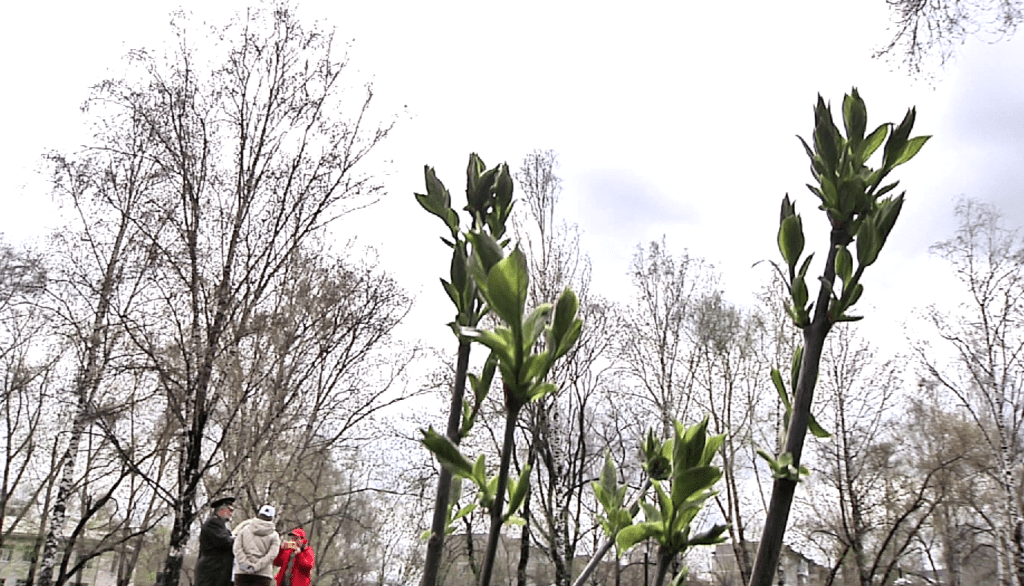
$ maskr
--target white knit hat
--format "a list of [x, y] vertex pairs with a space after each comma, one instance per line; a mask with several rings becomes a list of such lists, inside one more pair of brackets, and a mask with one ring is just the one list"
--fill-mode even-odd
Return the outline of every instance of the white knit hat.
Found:
[[263, 505], [259, 511], [259, 515], [268, 517], [273, 520], [276, 512], [275, 508], [271, 505]]

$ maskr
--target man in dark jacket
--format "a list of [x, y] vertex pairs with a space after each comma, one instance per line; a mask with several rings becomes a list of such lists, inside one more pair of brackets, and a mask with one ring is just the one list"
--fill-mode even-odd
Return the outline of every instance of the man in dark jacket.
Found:
[[230, 586], [232, 581], [233, 552], [232, 554], [233, 536], [226, 522], [230, 520], [234, 509], [233, 504], [235, 497], [225, 497], [212, 501], [209, 505], [213, 511], [210, 517], [203, 523], [200, 535], [199, 553], [194, 586]]

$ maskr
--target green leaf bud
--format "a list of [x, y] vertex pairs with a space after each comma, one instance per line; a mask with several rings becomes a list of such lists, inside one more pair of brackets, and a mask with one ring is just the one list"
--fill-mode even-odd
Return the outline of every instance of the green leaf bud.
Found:
[[517, 247], [508, 257], [501, 260], [494, 265], [488, 273], [486, 293], [488, 302], [495, 313], [513, 328], [521, 328], [529, 284], [529, 277], [525, 255]]
[[837, 251], [835, 259], [835, 269], [836, 275], [846, 283], [851, 279], [853, 267], [851, 254], [845, 245], [837, 245]]
[[438, 434], [432, 427], [426, 430], [420, 430], [424, 437], [421, 441], [435, 456], [440, 464], [449, 470], [454, 474], [472, 479], [473, 467], [452, 442], [446, 437]]
[[783, 258], [789, 267], [792, 272], [803, 250], [805, 242], [802, 227], [802, 223], [799, 215], [790, 215], [781, 221], [778, 236], [778, 245]]
[[878, 229], [883, 242], [887, 239], [901, 211], [904, 199], [903, 193], [893, 198], [884, 200], [880, 202], [876, 213]]
[[844, 124], [847, 136], [851, 144], [851, 150], [856, 150], [864, 136], [865, 128], [866, 130], [867, 114], [866, 107], [856, 88], [853, 88], [851, 94], [845, 95], [843, 103], [843, 112]]
[[891, 124], [886, 123], [879, 126], [866, 138], [861, 146], [860, 160], [865, 163], [885, 140], [889, 132]]
[[523, 468], [522, 472], [518, 480], [514, 482], [510, 479], [507, 486], [509, 494], [509, 498], [507, 510], [505, 514], [505, 519], [507, 519], [518, 511], [522, 505], [530, 485], [529, 477], [532, 469], [530, 465], [526, 464]]
[[805, 308], [809, 297], [808, 289], [804, 278], [798, 275], [794, 277], [792, 284], [792, 296], [795, 308]]
[[795, 215], [795, 205], [791, 201], [787, 193], [784, 197], [782, 202], [780, 214], [780, 224], [788, 217]]
[[816, 116], [815, 129], [813, 134], [815, 151], [821, 158], [826, 173], [830, 175], [835, 174], [839, 166], [840, 156], [842, 148], [837, 130], [834, 124], [830, 110], [819, 94], [819, 101], [815, 112]]
[[858, 262], [861, 267], [865, 267], [871, 265], [877, 258], [881, 245], [881, 237], [873, 218], [867, 218], [861, 225], [856, 234], [856, 243]]
[[883, 162], [884, 168], [890, 169], [896, 166], [898, 160], [903, 154], [908, 144], [909, 135], [913, 127], [916, 115], [916, 110], [912, 107], [907, 112], [904, 119], [892, 132], [884, 147]]
[[809, 415], [808, 428], [814, 436], [820, 439], [826, 439], [831, 437], [831, 434], [822, 428], [815, 419], [813, 415]]
[[931, 137], [932, 136], [920, 136], [909, 140], [891, 166], [895, 167], [908, 161], [914, 157]]
[[496, 207], [502, 210], [509, 210], [512, 202], [514, 187], [514, 183], [510, 174], [507, 164], [503, 163], [499, 167], [499, 171], [495, 183]]
[[473, 246], [473, 255], [479, 258], [481, 266], [485, 273], [489, 273], [494, 266], [504, 258], [504, 252], [496, 240], [490, 235], [485, 232], [479, 231], [473, 231], [466, 234], [467, 238]]
[[854, 286], [849, 296], [849, 300], [846, 306], [851, 307], [857, 303], [863, 292], [864, 288], [862, 284], [858, 283], [854, 285]]
[[467, 205], [465, 209], [473, 213], [479, 211], [485, 204], [477, 198], [480, 191], [479, 187], [481, 174], [485, 171], [486, 167], [483, 161], [476, 153], [471, 153], [467, 168], [467, 186], [466, 190], [467, 196]]

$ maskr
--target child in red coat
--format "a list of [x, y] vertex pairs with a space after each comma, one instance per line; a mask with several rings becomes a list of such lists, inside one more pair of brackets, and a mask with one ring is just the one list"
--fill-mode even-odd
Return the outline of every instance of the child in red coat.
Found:
[[276, 586], [310, 586], [311, 574], [314, 564], [314, 554], [313, 549], [309, 547], [304, 530], [300, 528], [296, 528], [288, 534], [282, 544], [279, 552], [272, 565], [281, 567], [276, 576]]

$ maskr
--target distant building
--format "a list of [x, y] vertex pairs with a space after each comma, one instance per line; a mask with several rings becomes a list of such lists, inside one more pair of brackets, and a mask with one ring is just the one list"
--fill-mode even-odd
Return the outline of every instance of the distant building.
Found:
[[[783, 545], [780, 557], [778, 576], [776, 583], [788, 586], [814, 586], [826, 583], [830, 569], [818, 564], [787, 546]], [[713, 555], [711, 574], [714, 582], [717, 586], [744, 586], [736, 559], [734, 549], [730, 542], [716, 545]], [[751, 562], [755, 559], [758, 543], [747, 542], [748, 551]]]
[[[13, 531], [6, 535], [0, 548], [0, 586], [26, 586], [28, 577], [37, 561], [41, 560], [42, 548], [39, 544], [38, 523], [22, 520], [17, 529], [25, 528], [25, 531]], [[86, 561], [83, 568], [66, 583], [70, 586], [118, 586], [118, 570], [123, 561], [125, 551], [109, 551], [93, 557]], [[87, 535], [76, 539], [76, 550], [85, 551], [92, 551], [99, 541]], [[77, 563], [76, 558], [72, 557], [69, 568]], [[130, 586], [130, 580], [124, 580], [121, 586]], [[58, 552], [58, 565], [64, 552]], [[33, 573], [38, 576], [39, 569], [37, 565]], [[8, 526], [1, 529], [6, 532]]]
[[[639, 545], [618, 560], [614, 548], [607, 553], [587, 582], [587, 586], [653, 586], [657, 569], [656, 546], [649, 549]], [[445, 540], [445, 551], [438, 582], [442, 586], [476, 586], [475, 569], [479, 569], [488, 536], [478, 534], [473, 536], [471, 546], [465, 534], [448, 535]], [[521, 542], [518, 537], [503, 536], [499, 543], [492, 578], [492, 586], [514, 586], [518, 584], [517, 573]], [[552, 586], [555, 582], [555, 567], [545, 553], [536, 547], [532, 547], [526, 570], [526, 581], [529, 586]], [[711, 580], [701, 572], [691, 571], [685, 583], [688, 586], [716, 586], [717, 582]], [[569, 562], [572, 578], [577, 577], [590, 561], [590, 554], [577, 556]], [[474, 555], [471, 563], [468, 553], [471, 547]]]

